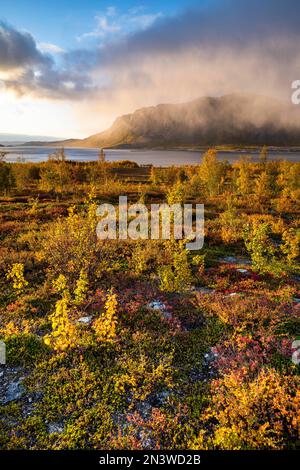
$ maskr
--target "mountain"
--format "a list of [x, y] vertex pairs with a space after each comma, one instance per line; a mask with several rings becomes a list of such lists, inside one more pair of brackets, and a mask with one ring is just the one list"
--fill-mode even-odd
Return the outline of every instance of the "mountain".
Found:
[[19, 134], [1, 133], [0, 131], [0, 142], [1, 146], [14, 145], [22, 144], [29, 141], [34, 141], [38, 140], [42, 143], [46, 141], [53, 140], [57, 140], [58, 138], [57, 137], [49, 136], [35, 136], [23, 134]]
[[233, 94], [220, 97], [205, 97], [181, 104], [161, 104], [157, 106], [139, 109], [133, 113], [118, 117], [110, 129], [81, 140], [71, 140], [60, 142], [55, 142], [54, 145], [107, 148], [111, 147], [134, 148], [150, 148], [161, 147], [165, 148], [206, 146], [215, 145], [264, 145], [285, 146], [300, 145], [300, 107], [290, 104], [283, 103], [272, 98], [249, 94]]

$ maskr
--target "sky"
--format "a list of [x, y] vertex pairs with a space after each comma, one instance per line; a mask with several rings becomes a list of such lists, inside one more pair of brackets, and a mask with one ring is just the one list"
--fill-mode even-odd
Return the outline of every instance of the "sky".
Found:
[[300, 2], [296, 0], [154, 0], [147, 1], [127, 0], [62, 0], [58, 1], [30, 0], [0, 0], [0, 133], [11, 133], [81, 138], [103, 130], [112, 124], [116, 117], [142, 107], [155, 105], [164, 102], [183, 102], [207, 95], [216, 96], [228, 93], [253, 92], [289, 100], [291, 82], [300, 78], [300, 26]]

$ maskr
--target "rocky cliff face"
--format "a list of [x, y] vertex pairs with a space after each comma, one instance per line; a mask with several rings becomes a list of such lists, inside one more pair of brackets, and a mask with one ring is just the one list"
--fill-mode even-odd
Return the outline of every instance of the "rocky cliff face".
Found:
[[255, 95], [243, 94], [234, 94], [216, 98], [202, 98], [183, 104], [163, 104], [153, 107], [142, 108], [133, 113], [117, 118], [110, 129], [82, 140], [66, 141], [66, 145], [86, 147], [145, 147], [150, 148], [157, 147], [227, 145], [300, 145], [300, 108], [288, 103], [284, 103], [268, 98]]

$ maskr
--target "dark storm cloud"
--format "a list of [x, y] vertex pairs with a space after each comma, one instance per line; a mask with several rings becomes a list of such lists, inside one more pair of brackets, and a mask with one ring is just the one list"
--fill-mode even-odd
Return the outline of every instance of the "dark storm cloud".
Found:
[[[186, 11], [177, 17], [161, 19], [157, 20], [154, 25], [146, 30], [134, 34], [121, 44], [107, 48], [100, 58], [104, 62], [126, 59], [137, 54], [176, 52], [191, 46], [216, 48], [225, 46], [239, 49], [261, 41], [281, 37], [289, 39], [300, 37], [300, 0], [213, 0], [201, 8]], [[290, 45], [296, 47], [296, 43]]]
[[[18, 65], [22, 67], [22, 73], [4, 81], [7, 87], [21, 94], [31, 93], [40, 96], [73, 99], [94, 95], [102, 102], [109, 97], [112, 107], [114, 100], [118, 101], [120, 94], [131, 95], [132, 104], [147, 103], [147, 97], [154, 103], [160, 100], [184, 99], [203, 94], [245, 90], [252, 86], [252, 91], [265, 91], [264, 85], [266, 81], [274, 88], [289, 89], [291, 79], [298, 79], [299, 56], [298, 47], [300, 36], [300, 0], [210, 0], [192, 10], [188, 10], [174, 17], [160, 18], [147, 29], [88, 50], [74, 50], [60, 55], [60, 66], [56, 65], [53, 58], [39, 51], [34, 39], [30, 34], [18, 31], [2, 23], [0, 27], [0, 69], [11, 69]], [[220, 77], [224, 85], [219, 86]]]
[[96, 87], [92, 85], [92, 82], [88, 74], [82, 74], [72, 71], [57, 70], [50, 68], [42, 68], [37, 75], [32, 69], [26, 70], [15, 79], [9, 79], [3, 80], [4, 84], [8, 90], [12, 90], [18, 95], [22, 96], [28, 94], [41, 97], [56, 99], [78, 99], [84, 96], [88, 96], [96, 90]]
[[39, 65], [50, 65], [52, 61], [50, 57], [42, 54], [38, 49], [34, 39], [29, 33], [19, 31], [4, 22], [0, 22], [0, 70], [4, 70], [4, 71], [18, 68], [26, 66]]
[[[113, 44], [108, 44], [98, 51], [98, 74], [110, 77], [109, 91], [97, 95], [98, 111], [109, 113], [110, 109], [114, 109], [118, 115], [141, 107], [166, 102], [177, 102], [190, 100], [203, 95], [219, 95], [238, 92], [247, 92], [278, 97], [287, 103], [291, 102], [291, 82], [300, 78], [300, 4], [299, 0], [208, 0], [200, 2], [198, 7], [171, 18], [160, 18], [146, 30], [134, 33]], [[265, 117], [257, 116], [257, 122]]]
[[[16, 29], [4, 22], [0, 22], [0, 74], [5, 72], [6, 76], [1, 80], [7, 89], [14, 91], [17, 95], [32, 94], [46, 97], [57, 98], [66, 98], [73, 99], [91, 93], [95, 89], [91, 82], [88, 72], [91, 67], [91, 59], [83, 66], [74, 67], [75, 61], [71, 64], [66, 61], [65, 65], [58, 67], [50, 54], [42, 53], [39, 49], [33, 36], [26, 32], [16, 30]], [[78, 51], [76, 55], [78, 59], [83, 56], [88, 57], [88, 54], [84, 54]]]

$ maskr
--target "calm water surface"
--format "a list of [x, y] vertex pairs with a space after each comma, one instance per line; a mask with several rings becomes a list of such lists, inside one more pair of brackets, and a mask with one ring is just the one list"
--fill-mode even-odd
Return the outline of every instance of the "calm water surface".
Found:
[[[157, 150], [113, 150], [107, 149], [105, 152], [106, 161], [128, 160], [133, 161], [139, 164], [152, 164], [155, 166], [165, 166], [191, 164], [196, 164], [200, 162], [204, 153], [205, 152], [199, 151]], [[21, 161], [30, 162], [38, 162], [47, 161], [49, 155], [57, 149], [49, 147], [21, 147], [14, 147], [0, 148], [0, 151], [7, 151], [6, 161], [11, 162]], [[100, 149], [65, 148], [65, 153], [68, 160], [77, 161], [97, 161]], [[259, 157], [259, 151], [249, 152], [234, 151], [230, 152], [220, 152], [218, 154], [218, 159], [227, 159], [230, 163], [238, 160], [243, 156], [249, 155], [253, 161], [257, 161]], [[296, 162], [300, 162], [300, 152], [282, 151], [269, 151], [269, 158], [273, 160], [286, 160]]]

